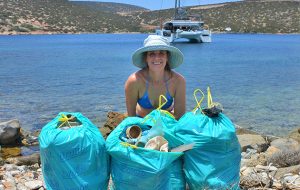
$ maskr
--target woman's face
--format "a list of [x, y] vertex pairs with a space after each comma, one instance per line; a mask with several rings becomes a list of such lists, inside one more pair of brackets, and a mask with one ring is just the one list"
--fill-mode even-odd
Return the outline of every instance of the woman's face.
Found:
[[146, 53], [146, 61], [148, 65], [149, 69], [154, 70], [160, 69], [164, 69], [167, 63], [168, 59], [168, 55], [167, 51], [163, 50], [160, 50], [156, 51], [150, 51]]

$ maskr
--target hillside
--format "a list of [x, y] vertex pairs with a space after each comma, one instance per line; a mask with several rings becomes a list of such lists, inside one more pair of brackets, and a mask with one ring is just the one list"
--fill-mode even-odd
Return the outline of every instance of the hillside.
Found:
[[[3, 0], [0, 4], [0, 9], [4, 11], [0, 11], [0, 33], [75, 33], [101, 33], [124, 32], [139, 31], [139, 23], [134, 20], [130, 19], [125, 15], [120, 16], [117, 12], [121, 10], [117, 8], [115, 12], [103, 11], [99, 10], [100, 4], [93, 7], [88, 4], [74, 2], [70, 2], [66, 0]], [[123, 6], [127, 9], [129, 7]]]
[[[134, 32], [153, 32], [156, 27], [160, 25], [160, 20], [165, 21], [172, 18], [173, 10], [169, 9], [157, 11], [150, 11], [141, 7], [117, 3], [75, 2], [64, 0], [2, 0], [0, 4], [0, 34], [39, 33], [111, 33]], [[191, 14], [200, 16], [213, 32], [223, 32], [226, 27], [230, 27], [232, 32], [251, 33], [300, 33], [300, 0], [283, 1], [275, 0], [248, 0], [246, 1], [227, 3], [211, 5], [186, 7], [187, 11]]]
[[[187, 7], [187, 11], [192, 15], [199, 15], [202, 20], [207, 24], [212, 31], [217, 32], [223, 32], [226, 27], [231, 27], [232, 32], [251, 33], [300, 33], [300, 1], [260, 1], [250, 0], [248, 1], [236, 2], [203, 6]], [[172, 18], [173, 10], [163, 10], [165, 11], [142, 12], [135, 15], [138, 17], [143, 18], [143, 22], [148, 24], [148, 26], [144, 27], [146, 31], [151, 25], [152, 27], [159, 26], [160, 20], [156, 17], [167, 18], [163, 20], [165, 21]]]
[[118, 3], [104, 2], [78, 1], [73, 1], [72, 3], [80, 5], [87, 6], [91, 9], [92, 9], [105, 12], [120, 13], [128, 13], [138, 11], [147, 11], [148, 9], [142, 7], [126, 4]]

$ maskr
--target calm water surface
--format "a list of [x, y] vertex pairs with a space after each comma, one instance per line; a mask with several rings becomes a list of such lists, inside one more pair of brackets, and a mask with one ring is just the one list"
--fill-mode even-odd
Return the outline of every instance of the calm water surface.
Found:
[[[30, 130], [40, 129], [61, 111], [81, 112], [99, 126], [105, 122], [107, 111], [125, 112], [124, 82], [131, 73], [138, 70], [131, 63], [131, 55], [133, 51], [142, 46], [142, 42], [148, 36], [144, 34], [92, 34], [88, 35], [48, 35], [0, 36], [0, 122], [15, 118], [20, 120], [23, 128]], [[202, 44], [193, 44], [182, 42], [173, 44], [185, 54], [184, 64], [175, 70], [185, 76], [187, 83], [187, 110], [192, 110], [195, 105], [193, 97], [193, 91], [198, 88], [205, 91], [207, 86], [211, 87], [214, 101], [220, 102], [224, 106], [224, 111], [236, 124], [267, 134], [284, 136], [292, 129], [300, 126], [300, 35], [218, 34], [214, 34], [212, 43]]]

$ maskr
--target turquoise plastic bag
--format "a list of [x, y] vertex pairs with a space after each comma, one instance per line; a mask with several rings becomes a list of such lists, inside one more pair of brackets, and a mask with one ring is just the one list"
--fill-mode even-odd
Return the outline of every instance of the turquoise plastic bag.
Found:
[[[177, 137], [185, 144], [195, 143], [193, 149], [184, 152], [184, 170], [189, 189], [193, 190], [206, 189], [222, 189], [226, 190], [233, 189], [239, 189], [239, 176], [241, 156], [240, 146], [235, 131], [235, 127], [228, 117], [221, 113], [214, 116], [209, 117], [202, 113], [201, 107], [198, 111], [186, 113], [178, 122], [175, 131]], [[212, 101], [209, 88], [208, 90], [208, 107], [212, 107], [211, 105]], [[202, 99], [199, 103], [196, 99], [198, 106], [200, 106]]]
[[[106, 151], [105, 145], [105, 141], [98, 129], [91, 121], [80, 113], [69, 113], [63, 112], [58, 114], [58, 116], [45, 126], [43, 128], [39, 136], [40, 151], [43, 175], [47, 190], [68, 190], [72, 189], [93, 190], [106, 190], [108, 185], [109, 175], [109, 157]], [[81, 125], [64, 130], [59, 126], [63, 123], [59, 120], [69, 114], [74, 115], [81, 124]]]
[[[136, 117], [129, 117], [122, 121], [117, 127], [108, 137], [106, 141], [106, 146], [108, 151], [111, 156], [111, 174], [113, 182], [113, 188], [117, 190], [156, 190], [169, 189], [180, 190], [185, 189], [185, 182], [182, 167], [181, 152], [163, 152], [132, 146], [123, 142], [121, 138], [124, 132], [128, 126], [137, 125], [142, 129], [142, 131], [148, 130], [155, 125], [160, 118], [158, 117], [167, 117], [161, 115], [159, 110], [155, 110], [148, 115], [148, 119], [146, 121], [142, 118]], [[160, 122], [161, 128], [164, 131], [164, 135], [168, 133], [167, 128], [164, 122]], [[171, 134], [163, 137], [169, 141]], [[172, 118], [164, 118], [168, 120]]]
[[211, 118], [202, 114], [195, 115], [193, 112], [186, 113], [179, 121], [176, 132], [177, 136], [181, 138], [184, 144], [195, 143], [194, 148], [184, 153], [184, 170], [187, 182], [191, 190], [206, 189], [239, 189], [239, 176], [241, 155], [239, 142], [235, 134], [235, 128], [229, 119], [223, 114], [219, 114], [219, 117]]

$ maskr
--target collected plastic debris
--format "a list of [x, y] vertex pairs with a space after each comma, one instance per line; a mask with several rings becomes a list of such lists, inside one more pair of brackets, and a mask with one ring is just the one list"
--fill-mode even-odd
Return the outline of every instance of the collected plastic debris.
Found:
[[193, 148], [195, 144], [196, 143], [189, 143], [191, 144], [187, 144], [181, 145], [172, 149], [171, 148], [171, 152], [183, 152], [193, 149]]
[[156, 136], [156, 137], [151, 138], [146, 144], [144, 148], [148, 149], [157, 150], [163, 152], [168, 152], [168, 142], [164, 137], [160, 136]]
[[145, 147], [146, 143], [151, 139], [154, 137], [159, 136], [163, 136], [164, 134], [164, 133], [161, 126], [162, 126], [162, 122], [160, 116], [155, 122], [153, 127], [151, 127], [151, 129], [142, 135], [140, 139], [139, 138], [135, 145], [139, 147]]

